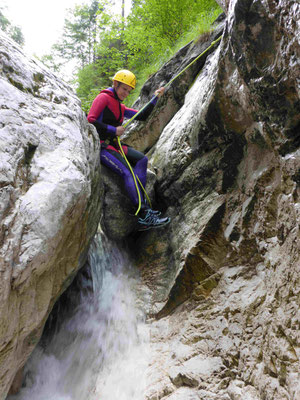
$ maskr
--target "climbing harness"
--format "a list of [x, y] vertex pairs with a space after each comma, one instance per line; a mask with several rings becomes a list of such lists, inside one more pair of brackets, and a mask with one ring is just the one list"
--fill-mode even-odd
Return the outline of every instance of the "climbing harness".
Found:
[[[149, 203], [149, 204], [151, 208], [151, 203], [146, 191], [140, 181], [137, 175], [136, 177], [129, 162], [127, 159], [121, 144], [119, 136], [118, 135], [117, 140], [120, 150], [120, 152], [126, 162], [133, 177], [138, 196], [139, 201], [139, 205], [137, 210], [135, 214], [136, 215], [138, 214], [141, 208], [141, 197], [137, 182], [137, 179], [140, 186], [144, 192]], [[208, 47], [188, 65], [174, 77], [164, 86], [166, 88], [170, 86], [173, 82], [175, 80], [189, 68], [212, 47], [218, 42], [221, 40], [222, 36], [221, 36], [214, 41], [213, 41], [209, 47]], [[150, 101], [140, 110], [131, 118], [123, 125], [124, 129], [155, 99], [159, 96], [158, 95], [154, 95]]]

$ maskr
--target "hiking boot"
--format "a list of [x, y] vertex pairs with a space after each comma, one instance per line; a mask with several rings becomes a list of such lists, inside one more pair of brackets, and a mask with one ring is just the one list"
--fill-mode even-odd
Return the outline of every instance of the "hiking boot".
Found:
[[138, 220], [139, 227], [138, 231], [142, 231], [154, 228], [158, 228], [162, 227], [166, 225], [170, 222], [170, 218], [169, 217], [159, 218], [157, 214], [153, 213], [153, 209], [148, 209], [142, 211], [141, 215]]
[[152, 208], [148, 208], [147, 211], [154, 215], [159, 216], [161, 215], [161, 211], [155, 210], [150, 209]]
[[145, 202], [143, 203], [141, 208], [142, 210], [146, 210], [152, 213], [153, 214], [158, 216], [161, 215], [161, 211], [151, 209], [147, 201], [143, 201]]

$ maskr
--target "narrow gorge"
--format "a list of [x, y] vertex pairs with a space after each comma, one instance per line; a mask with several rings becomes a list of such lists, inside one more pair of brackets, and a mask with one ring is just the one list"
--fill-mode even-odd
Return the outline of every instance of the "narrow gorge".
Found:
[[299, 0], [226, 0], [219, 2], [224, 10], [211, 32], [186, 45], [146, 82], [136, 104], [137, 109], [148, 101], [157, 87], [168, 82], [217, 39], [222, 38], [170, 86], [146, 122], [132, 124], [123, 141], [148, 154], [149, 162], [147, 190], [154, 205], [172, 218], [170, 226], [137, 233], [135, 217], [130, 215], [130, 203], [119, 179], [100, 164], [98, 134], [88, 122], [72, 89], [37, 61], [28, 58], [15, 43], [0, 32], [0, 242], [0, 400], [97, 400], [296, 400], [300, 398], [300, 248], [299, 231], [300, 209], [300, 47]]

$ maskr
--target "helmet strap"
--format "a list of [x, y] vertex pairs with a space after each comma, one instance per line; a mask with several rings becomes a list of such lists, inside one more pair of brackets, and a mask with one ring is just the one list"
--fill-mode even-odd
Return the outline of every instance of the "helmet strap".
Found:
[[121, 101], [118, 96], [116, 90], [121, 84], [121, 82], [117, 81], [113, 81], [113, 86], [115, 97], [120, 101]]

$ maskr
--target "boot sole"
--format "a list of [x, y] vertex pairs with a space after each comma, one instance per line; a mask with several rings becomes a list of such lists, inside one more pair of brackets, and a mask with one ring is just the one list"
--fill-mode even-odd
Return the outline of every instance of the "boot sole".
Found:
[[158, 225], [146, 226], [142, 226], [138, 228], [138, 231], [144, 231], [152, 229], [156, 229], [161, 228], [169, 224], [171, 220], [169, 217], [169, 220], [166, 222], [162, 224]]

